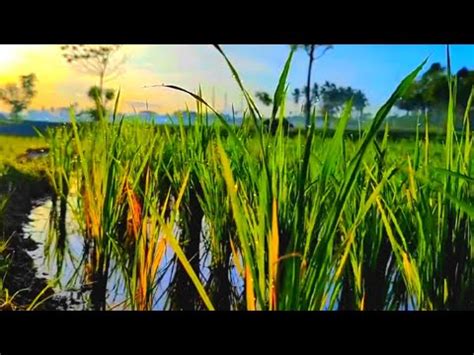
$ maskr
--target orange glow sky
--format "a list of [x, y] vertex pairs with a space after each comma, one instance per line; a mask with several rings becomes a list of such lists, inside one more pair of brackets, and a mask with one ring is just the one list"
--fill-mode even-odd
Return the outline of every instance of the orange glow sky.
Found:
[[[153, 45], [123, 45], [121, 51], [127, 58], [122, 75], [118, 78], [106, 83], [106, 87], [122, 90], [121, 111], [129, 112], [145, 110], [148, 103], [148, 109], [161, 113], [169, 113], [188, 106], [191, 110], [195, 108], [194, 101], [184, 94], [161, 88], [144, 88], [144, 86], [164, 83], [179, 85], [195, 92], [201, 84], [207, 100], [212, 101], [212, 93], [214, 89], [216, 106], [222, 109], [224, 104], [224, 96], [227, 92], [227, 101], [229, 110], [232, 102], [236, 105], [241, 103], [241, 97], [224, 61], [212, 46], [202, 45], [185, 46]], [[29, 109], [49, 109], [53, 107], [66, 107], [77, 102], [81, 108], [91, 105], [86, 93], [91, 86], [97, 84], [98, 79], [81, 71], [67, 63], [64, 59], [59, 45], [0, 45], [0, 86], [13, 82], [17, 82], [20, 75], [35, 73], [38, 79], [37, 86], [37, 94]], [[265, 65], [245, 58], [240, 61], [245, 69], [250, 69], [250, 72], [265, 70]], [[0, 103], [0, 110], [9, 111], [4, 103]]]

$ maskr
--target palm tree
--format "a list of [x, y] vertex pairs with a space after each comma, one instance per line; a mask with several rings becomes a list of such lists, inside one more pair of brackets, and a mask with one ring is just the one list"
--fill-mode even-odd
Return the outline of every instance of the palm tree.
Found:
[[[263, 125], [266, 131], [274, 134], [277, 132], [279, 121], [275, 120], [266, 119], [263, 121]], [[265, 106], [269, 106], [273, 103], [273, 99], [271, 97], [267, 92], [259, 91], [255, 95]], [[294, 126], [285, 118], [283, 118], [283, 130], [285, 133]], [[297, 96], [293, 95], [297, 104], [296, 100], [299, 100], [299, 94]], [[298, 93], [300, 89], [295, 89]]]
[[314, 83], [313, 88], [311, 90], [311, 99], [313, 103], [317, 103], [318, 102], [320, 98], [320, 94], [319, 85], [316, 83]]
[[298, 107], [300, 100], [302, 94], [300, 89], [299, 88], [295, 88], [293, 92], [292, 91], [293, 100], [295, 104]]
[[[307, 79], [307, 83], [306, 87], [311, 87], [311, 81], [312, 69], [314, 60], [321, 58], [327, 51], [334, 46], [328, 45], [306, 44], [304, 45], [295, 45], [291, 46], [295, 49], [301, 48], [305, 50], [309, 57], [308, 70]], [[311, 108], [312, 104], [309, 90], [307, 90], [306, 95], [306, 103], [305, 107], [306, 121], [306, 127], [309, 127], [310, 123], [311, 112]], [[322, 53], [318, 56], [316, 53], [318, 48], [322, 48]]]
[[359, 112], [359, 118], [362, 118], [364, 109], [368, 104], [368, 100], [364, 93], [360, 90], [356, 90], [353, 97], [353, 105], [355, 109], [355, 110]]
[[256, 96], [265, 106], [269, 106], [271, 105], [273, 101], [270, 95], [266, 92], [260, 91], [262, 92], [256, 92]]
[[295, 104], [298, 104], [300, 99], [301, 93], [300, 89], [299, 88], [295, 88], [292, 94]]
[[[94, 86], [89, 89], [88, 93], [88, 97], [95, 102], [97, 108], [89, 110], [89, 113], [96, 119], [94, 120], [99, 120], [101, 116], [103, 117], [105, 116], [107, 104], [115, 98], [115, 93], [113, 89], [106, 89], [104, 90], [97, 86]], [[106, 99], [103, 103], [101, 99], [103, 97]]]
[[341, 96], [341, 92], [339, 88], [333, 83], [326, 81], [322, 87], [321, 86], [320, 94], [322, 102], [322, 111], [324, 115], [334, 116], [338, 108]]

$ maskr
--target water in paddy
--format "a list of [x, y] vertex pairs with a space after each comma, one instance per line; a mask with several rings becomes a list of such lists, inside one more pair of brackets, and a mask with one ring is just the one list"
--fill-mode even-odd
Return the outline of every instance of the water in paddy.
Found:
[[[29, 215], [29, 222], [23, 226], [24, 237], [32, 239], [37, 245], [36, 249], [28, 252], [34, 262], [37, 277], [48, 279], [55, 291], [55, 297], [60, 297], [67, 302], [64, 310], [89, 310], [93, 308], [90, 302], [90, 290], [84, 287], [83, 279], [84, 253], [84, 241], [69, 204], [66, 213], [66, 238], [64, 248], [59, 248], [57, 237], [54, 233], [56, 228], [52, 228], [51, 215], [53, 208], [52, 199], [46, 199], [38, 202]], [[167, 298], [167, 289], [173, 277], [175, 267], [172, 250], [167, 249], [159, 271], [161, 280], [159, 283], [154, 302], [153, 310], [162, 310], [166, 308]], [[106, 300], [108, 309], [124, 310], [128, 308], [124, 305], [127, 299], [127, 295], [123, 279], [119, 272], [114, 272], [108, 280]], [[211, 256], [206, 250], [205, 246], [201, 244], [200, 261], [201, 280], [207, 280], [210, 274], [209, 267]], [[239, 292], [243, 292], [243, 282], [233, 266], [230, 273], [232, 283]], [[414, 303], [409, 301], [407, 308], [401, 306], [399, 310], [415, 310]], [[59, 249], [64, 249], [63, 261], [58, 264]], [[208, 233], [208, 226], [204, 218], [202, 226], [204, 235]], [[325, 309], [329, 309], [329, 300], [325, 304]], [[175, 228], [175, 236], [180, 232]], [[331, 287], [330, 294], [335, 290]]]
[[75, 275], [76, 267], [81, 259], [84, 246], [82, 238], [78, 233], [77, 225], [71, 219], [70, 213], [66, 214], [67, 218], [67, 225], [66, 251], [61, 272], [57, 281], [56, 280], [58, 268], [54, 255], [53, 245], [47, 245], [48, 233], [50, 233], [50, 218], [52, 207], [52, 201], [48, 198], [47, 200], [39, 201], [39, 205], [32, 210], [29, 217], [29, 221], [23, 228], [24, 236], [31, 239], [36, 242], [37, 246], [35, 250], [28, 252], [33, 259], [36, 270], [37, 276], [48, 279], [53, 283], [57, 295], [67, 299], [68, 309], [84, 309], [85, 304], [83, 294], [79, 285], [68, 282], [73, 279]]
[[[29, 216], [29, 222], [23, 226], [24, 238], [31, 238], [37, 245], [36, 249], [28, 252], [33, 260], [37, 277], [47, 279], [55, 291], [55, 296], [67, 301], [65, 310], [89, 310], [93, 308], [90, 302], [90, 289], [84, 286], [83, 272], [85, 257], [85, 248], [84, 241], [73, 213], [72, 208], [68, 205], [66, 215], [66, 236], [63, 247], [58, 247], [60, 242], [52, 221], [53, 204], [51, 199], [37, 201], [37, 207], [33, 208]], [[123, 279], [112, 261], [111, 270], [115, 270], [109, 278], [107, 285], [107, 309], [128, 309], [124, 306], [127, 296]], [[162, 262], [166, 272], [163, 273], [156, 297], [154, 309], [159, 310], [165, 307], [166, 296], [165, 291], [172, 278], [173, 267], [165, 267], [170, 265], [174, 253], [168, 248]]]
[[[30, 213], [28, 222], [23, 226], [24, 238], [30, 238], [37, 244], [37, 248], [31, 251], [27, 251], [33, 260], [37, 277], [47, 279], [55, 291], [55, 297], [59, 297], [65, 300], [65, 310], [89, 310], [93, 308], [90, 302], [90, 289], [84, 286], [83, 278], [85, 249], [84, 241], [73, 212], [74, 200], [71, 197], [66, 212], [66, 237], [64, 243], [64, 247], [60, 247], [60, 242], [52, 221], [53, 204], [51, 199], [45, 199], [37, 202]], [[154, 301], [153, 309], [158, 310], [166, 309], [168, 298], [167, 290], [174, 275], [175, 265], [172, 250], [167, 249], [159, 270], [159, 276], [160, 280]], [[108, 280], [106, 297], [107, 309], [127, 309], [126, 302], [128, 297], [122, 274], [116, 269]], [[209, 278], [210, 272], [209, 267], [211, 255], [201, 243], [200, 258], [200, 272], [201, 280], [205, 282]], [[232, 283], [239, 292], [243, 292], [243, 282], [233, 266], [230, 273]], [[202, 227], [204, 235], [208, 234], [208, 225], [204, 218]], [[407, 308], [401, 306], [400, 310], [411, 310], [415, 309], [413, 302], [409, 302]], [[179, 228], [174, 229], [175, 236], [179, 234]], [[329, 310], [329, 300], [324, 308]], [[113, 271], [115, 266], [112, 260], [111, 268]], [[335, 290], [332, 286], [330, 294]], [[201, 240], [208, 240], [204, 236]], [[65, 250], [61, 255], [60, 250]]]
[[[55, 292], [55, 297], [59, 297], [66, 302], [65, 310], [91, 310], [90, 296], [91, 290], [84, 286], [84, 267], [86, 256], [84, 240], [74, 214], [76, 200], [73, 196], [69, 198], [65, 216], [66, 236], [62, 243], [53, 218], [54, 206], [50, 198], [38, 201], [30, 212], [29, 220], [23, 227], [23, 238], [30, 238], [37, 244], [37, 248], [32, 251], [27, 251], [33, 260], [37, 277], [48, 279]], [[159, 283], [154, 300], [154, 310], [162, 310], [167, 308], [168, 296], [168, 288], [173, 278], [176, 264], [173, 252], [169, 247], [166, 251], [158, 272]], [[128, 298], [122, 273], [112, 259], [110, 270], [112, 270], [107, 283], [107, 292], [106, 297], [107, 309], [115, 309], [120, 310], [127, 309], [126, 302]], [[211, 255], [205, 245], [201, 242], [200, 253], [200, 278], [204, 282], [209, 279]], [[229, 273], [233, 283], [241, 293], [243, 289], [243, 283], [234, 266]], [[205, 235], [209, 233], [208, 225], [203, 218], [202, 233]], [[179, 228], [174, 227], [175, 236], [180, 234]], [[59, 203], [56, 203], [56, 215], [59, 214]], [[204, 237], [200, 240], [208, 239]]]

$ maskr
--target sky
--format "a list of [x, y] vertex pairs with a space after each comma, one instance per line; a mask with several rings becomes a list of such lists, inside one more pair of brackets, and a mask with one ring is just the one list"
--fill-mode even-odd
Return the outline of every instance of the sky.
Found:
[[[242, 106], [242, 97], [236, 82], [220, 53], [212, 45], [123, 45], [119, 54], [127, 59], [119, 77], [106, 83], [106, 87], [121, 90], [120, 111], [125, 112], [148, 110], [163, 114], [186, 108], [195, 109], [195, 102], [185, 94], [161, 87], [148, 87], [153, 85], [170, 84], [181, 86], [191, 91], [197, 91], [200, 86], [205, 99], [219, 110], [230, 111], [232, 103], [238, 112]], [[338, 85], [349, 86], [363, 91], [369, 99], [369, 111], [373, 111], [382, 105], [403, 78], [426, 58], [430, 58], [426, 68], [436, 61], [446, 65], [446, 45], [336, 45], [314, 63], [313, 79], [320, 84], [327, 80]], [[86, 94], [90, 86], [98, 84], [98, 79], [67, 63], [63, 57], [59, 45], [0, 45], [0, 88], [8, 83], [17, 81], [20, 75], [35, 73], [38, 79], [37, 89], [39, 94], [32, 100], [31, 109], [49, 109], [53, 107], [66, 107], [76, 102], [81, 107], [91, 106]], [[239, 73], [248, 92], [266, 91], [272, 94], [276, 87], [281, 72], [290, 50], [289, 45], [222, 45], [223, 49]], [[288, 80], [291, 92], [293, 88], [305, 86], [308, 56], [302, 49], [295, 54]], [[474, 68], [474, 45], [451, 45], [452, 68], [455, 72], [462, 67]], [[289, 97], [286, 109], [290, 114], [299, 110]], [[0, 111], [8, 111], [8, 107], [0, 102]]]

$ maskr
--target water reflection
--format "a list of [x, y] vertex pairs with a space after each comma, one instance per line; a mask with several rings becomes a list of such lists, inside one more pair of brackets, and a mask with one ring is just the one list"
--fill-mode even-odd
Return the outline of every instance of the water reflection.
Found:
[[[64, 299], [67, 305], [66, 310], [89, 310], [94, 309], [90, 301], [91, 289], [85, 284], [84, 275], [87, 253], [85, 243], [80, 231], [80, 227], [74, 215], [77, 205], [77, 198], [70, 197], [64, 215], [64, 227], [59, 226], [61, 211], [61, 203], [55, 202], [50, 198], [37, 202], [37, 207], [33, 208], [29, 217], [29, 221], [23, 228], [25, 238], [30, 238], [37, 243], [37, 249], [28, 252], [33, 260], [37, 276], [49, 280], [54, 286], [56, 296]], [[168, 295], [176, 268], [176, 260], [175, 255], [171, 248], [167, 247], [162, 261], [158, 270], [156, 289], [154, 293], [153, 310], [163, 310], [169, 308], [169, 299]], [[123, 276], [123, 271], [115, 260], [111, 260], [110, 274], [107, 281], [106, 299], [107, 309], [120, 310], [130, 309], [128, 302], [131, 296], [127, 292], [126, 281]], [[203, 218], [201, 243], [200, 248], [200, 276], [204, 285], [210, 279], [211, 270], [210, 266], [212, 258], [209, 248], [203, 241], [208, 240], [209, 226]], [[230, 277], [237, 289], [243, 290], [243, 285], [234, 267], [230, 272]], [[176, 225], [173, 232], [178, 236], [180, 231]]]

